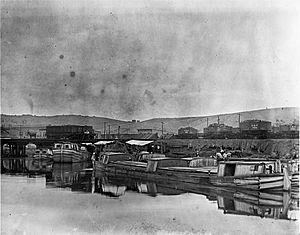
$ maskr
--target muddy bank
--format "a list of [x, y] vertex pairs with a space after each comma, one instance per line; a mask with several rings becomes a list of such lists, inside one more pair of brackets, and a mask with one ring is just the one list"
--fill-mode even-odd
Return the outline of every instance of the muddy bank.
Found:
[[173, 151], [175, 150], [184, 152], [185, 151], [193, 152], [197, 151], [204, 152], [216, 151], [221, 148], [229, 150], [234, 150], [249, 154], [267, 155], [273, 157], [295, 158], [299, 156], [299, 140], [297, 139], [239, 139], [175, 139], [173, 140], [161, 140], [164, 144], [167, 150]]

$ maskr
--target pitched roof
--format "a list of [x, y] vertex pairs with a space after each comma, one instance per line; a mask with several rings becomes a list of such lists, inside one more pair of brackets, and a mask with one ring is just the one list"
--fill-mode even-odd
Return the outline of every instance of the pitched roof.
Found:
[[154, 141], [150, 141], [136, 140], [130, 140], [125, 143], [132, 145], [144, 146], [153, 142]]

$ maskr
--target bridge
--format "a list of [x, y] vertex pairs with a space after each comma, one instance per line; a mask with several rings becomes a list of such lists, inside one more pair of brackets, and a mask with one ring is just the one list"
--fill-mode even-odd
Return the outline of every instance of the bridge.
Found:
[[[0, 138], [1, 142], [1, 156], [3, 156], [4, 150], [4, 145], [8, 146], [10, 155], [13, 156], [19, 157], [20, 156], [25, 156], [26, 145], [30, 143], [34, 144], [39, 148], [50, 148], [54, 146], [54, 143], [60, 142], [64, 142], [81, 143], [95, 143], [99, 141], [108, 140], [117, 140], [121, 142], [124, 142], [129, 140], [127, 139], [117, 139], [109, 138], [81, 140], [56, 139], [38, 138]], [[143, 140], [145, 139], [140, 139]]]
[[73, 143], [94, 143], [103, 139], [82, 140], [71, 140], [57, 139], [27, 138], [1, 138], [1, 156], [3, 156], [4, 150], [4, 145], [6, 145], [9, 147], [9, 151], [12, 156], [25, 156], [26, 145], [30, 143], [37, 145], [40, 148], [51, 148], [54, 144], [55, 143], [65, 141], [70, 141]]

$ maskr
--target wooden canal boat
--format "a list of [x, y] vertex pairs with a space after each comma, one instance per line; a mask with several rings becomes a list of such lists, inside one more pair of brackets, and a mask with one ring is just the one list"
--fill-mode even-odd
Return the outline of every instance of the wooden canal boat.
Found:
[[291, 181], [286, 168], [282, 168], [279, 160], [250, 159], [245, 160], [239, 160], [223, 161], [219, 162], [217, 177], [210, 177], [210, 183], [216, 186], [229, 187], [236, 187], [249, 189], [254, 190], [284, 190], [288, 191], [291, 187]]
[[42, 148], [44, 149], [37, 149], [33, 155], [32, 158], [42, 160], [53, 160], [53, 153], [50, 149], [46, 149]]
[[[110, 172], [114, 174], [122, 174], [130, 176], [137, 176], [146, 179], [160, 179], [196, 183], [203, 183], [208, 182], [209, 177], [216, 175], [217, 171], [216, 161], [213, 159], [208, 160], [199, 158], [165, 158], [167, 157], [159, 158], [151, 158], [144, 162], [132, 161], [131, 155], [124, 153], [120, 153], [110, 152], [101, 155], [99, 159], [94, 161], [94, 165], [95, 169], [105, 172]], [[206, 165], [201, 166], [201, 162], [205, 162]]]
[[71, 163], [85, 161], [90, 159], [91, 154], [87, 151], [86, 147], [82, 146], [81, 147], [77, 144], [69, 142], [64, 142], [66, 143], [56, 143], [54, 144], [53, 153], [53, 161], [56, 162]]

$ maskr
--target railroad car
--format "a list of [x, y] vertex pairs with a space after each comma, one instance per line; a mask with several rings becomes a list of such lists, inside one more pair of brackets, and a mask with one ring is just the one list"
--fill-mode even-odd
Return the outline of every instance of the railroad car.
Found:
[[94, 130], [92, 126], [69, 125], [64, 125], [62, 126], [47, 126], [46, 129], [46, 135], [48, 139], [62, 139], [77, 140], [81, 140], [94, 139], [95, 135]]

